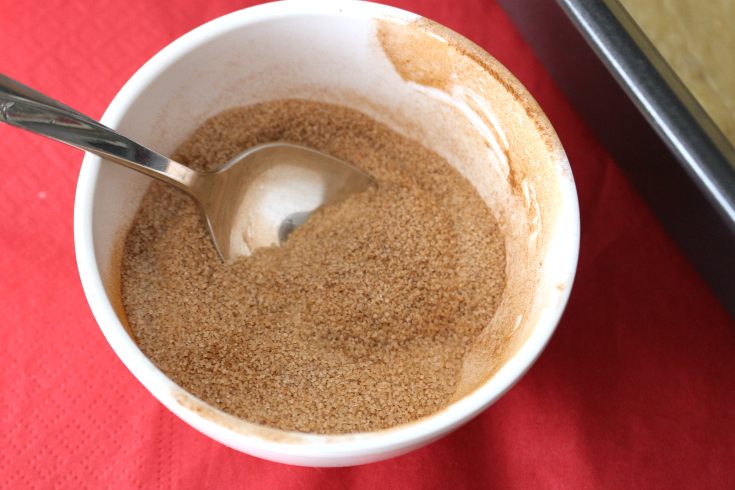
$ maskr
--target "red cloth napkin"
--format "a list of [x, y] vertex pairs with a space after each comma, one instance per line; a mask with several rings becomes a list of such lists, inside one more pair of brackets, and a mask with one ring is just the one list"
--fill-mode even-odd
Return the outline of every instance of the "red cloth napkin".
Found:
[[[582, 223], [582, 247], [576, 283], [566, 312], [548, 348], [534, 367], [508, 394], [470, 423], [432, 445], [393, 460], [353, 468], [319, 469], [286, 466], [241, 454], [203, 436], [179, 420], [155, 400], [122, 365], [104, 339], [86, 303], [76, 269], [72, 229], [73, 200], [82, 152], [0, 124], [0, 487], [9, 489], [276, 488], [282, 489], [417, 488], [586, 488], [735, 488], [735, 325], [578, 117], [498, 5], [493, 0], [396, 0], [387, 2], [443, 23], [474, 41], [504, 63], [525, 84], [550, 117], [568, 153], [578, 186]], [[0, 71], [98, 119], [121, 86], [146, 60], [180, 35], [213, 18], [250, 5], [250, 1], [80, 0], [0, 1]]]

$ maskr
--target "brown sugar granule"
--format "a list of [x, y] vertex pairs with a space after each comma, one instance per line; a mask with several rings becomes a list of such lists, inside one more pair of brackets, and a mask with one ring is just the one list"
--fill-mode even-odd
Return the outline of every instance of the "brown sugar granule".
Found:
[[503, 292], [505, 261], [503, 244], [495, 219], [472, 185], [435, 153], [357, 111], [340, 106], [301, 100], [284, 100], [228, 110], [208, 120], [173, 155], [177, 160], [198, 170], [213, 170], [250, 146], [280, 140], [311, 147], [351, 163], [378, 178], [379, 187], [312, 215], [281, 247], [259, 249], [249, 257], [222, 264], [189, 198], [173, 187], [154, 183], [144, 198], [125, 243], [122, 270], [123, 302], [133, 334], [142, 351], [181, 387], [215, 407], [249, 421], [284, 430], [314, 433], [345, 433], [383, 429], [427, 416], [445, 407], [453, 395], [464, 356], [477, 334], [488, 325]]

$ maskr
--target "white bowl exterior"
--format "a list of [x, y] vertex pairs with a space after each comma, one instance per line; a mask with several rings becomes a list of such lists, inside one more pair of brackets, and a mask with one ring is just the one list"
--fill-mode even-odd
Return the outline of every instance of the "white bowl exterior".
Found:
[[[101, 121], [137, 141], [167, 155], [208, 118], [224, 109], [269, 100], [297, 97], [341, 103], [366, 99], [388, 106], [416, 108], [408, 117], [419, 120], [443, 110], [441, 101], [428, 101], [397, 74], [388, 60], [376, 54], [371, 30], [374, 17], [409, 23], [416, 15], [381, 5], [350, 1], [278, 2], [247, 9], [210, 22], [174, 42], [142, 67], [116, 96]], [[230, 447], [263, 458], [284, 463], [313, 466], [340, 466], [366, 463], [397, 456], [435, 440], [474, 417], [506, 392], [529, 369], [549, 340], [561, 316], [572, 287], [579, 246], [579, 212], [572, 174], [565, 160], [557, 166], [562, 198], [557, 229], [547, 256], [549, 266], [544, 279], [549, 295], [533, 330], [519, 351], [483, 386], [433, 416], [405, 426], [373, 433], [336, 436], [296, 435], [284, 439], [277, 436], [280, 431], [261, 429], [223, 414], [215, 422], [176, 397], [183, 391], [159, 370], [135, 345], [118, 319], [105, 287], [123, 238], [150, 180], [145, 176], [87, 154], [79, 177], [75, 207], [75, 244], [80, 275], [91, 309], [108, 341], [122, 361], [156, 398], [191, 426]], [[369, 103], [356, 107], [387, 124], [393, 122], [392, 116]], [[427, 119], [421, 131], [430, 143], [439, 130]], [[449, 149], [440, 147], [434, 149], [448, 157]], [[561, 290], [550, 285], [565, 284]]]

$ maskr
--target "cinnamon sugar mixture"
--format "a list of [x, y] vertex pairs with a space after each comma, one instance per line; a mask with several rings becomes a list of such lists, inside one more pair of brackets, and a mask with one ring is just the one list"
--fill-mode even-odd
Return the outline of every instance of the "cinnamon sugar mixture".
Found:
[[345, 433], [383, 429], [427, 416], [445, 407], [453, 395], [464, 356], [480, 331], [489, 324], [503, 292], [505, 260], [503, 243], [493, 216], [472, 185], [438, 155], [354, 110], [334, 105], [298, 100], [284, 100], [228, 110], [209, 120], [173, 154], [175, 160], [199, 170], [213, 170], [250, 146], [280, 140], [311, 147], [351, 163], [378, 178], [379, 187], [312, 215], [282, 246], [258, 250], [251, 256], [222, 264], [202, 225], [193, 203], [178, 189], [155, 182], [146, 194], [125, 243], [122, 267], [123, 301], [132, 332], [142, 351], [182, 388], [219, 409], [252, 422], [284, 430], [314, 433]]

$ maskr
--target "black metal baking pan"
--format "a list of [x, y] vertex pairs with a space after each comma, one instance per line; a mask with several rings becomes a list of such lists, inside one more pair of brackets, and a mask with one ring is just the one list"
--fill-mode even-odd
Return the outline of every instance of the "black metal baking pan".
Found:
[[498, 0], [501, 5], [583, 119], [647, 203], [667, 231], [730, 313], [735, 319], [735, 150], [617, 0]]

